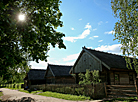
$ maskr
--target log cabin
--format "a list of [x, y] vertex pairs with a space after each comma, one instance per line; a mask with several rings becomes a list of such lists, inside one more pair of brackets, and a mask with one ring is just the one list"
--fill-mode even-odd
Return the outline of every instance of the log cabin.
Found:
[[46, 84], [74, 84], [75, 82], [75, 78], [70, 74], [69, 73], [69, 72], [72, 67], [73, 66], [61, 65], [48, 64], [47, 69], [45, 76], [46, 80]]
[[73, 67], [71, 68], [70, 73], [71, 74], [75, 74], [76, 85], [77, 84], [78, 84], [80, 80], [78, 74], [81, 73], [85, 73], [86, 71], [86, 69], [93, 70], [99, 70], [99, 72], [100, 78], [102, 82], [106, 82], [106, 84], [113, 85], [133, 85], [136, 78], [136, 73], [134, 69], [128, 69], [126, 66], [126, 62], [124, 57], [120, 55], [113, 54], [105, 52], [93, 50], [94, 49], [90, 49], [83, 47], [83, 48]]
[[46, 72], [46, 70], [42, 69], [30, 69], [28, 73], [26, 75], [24, 79], [24, 87], [27, 87], [28, 85], [28, 89], [31, 85], [36, 85], [45, 84], [45, 82], [46, 82], [44, 77]]

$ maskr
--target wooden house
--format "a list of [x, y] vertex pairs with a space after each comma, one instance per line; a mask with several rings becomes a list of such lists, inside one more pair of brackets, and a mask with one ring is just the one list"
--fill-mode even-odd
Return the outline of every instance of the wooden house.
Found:
[[46, 83], [49, 84], [74, 84], [75, 82], [75, 78], [70, 74], [69, 73], [69, 72], [72, 67], [73, 66], [61, 65], [56, 65], [48, 64], [46, 74], [45, 73]]
[[124, 57], [120, 55], [117, 55], [109, 53], [98, 51], [90, 49], [83, 47], [82, 51], [81, 52], [74, 65], [70, 71], [70, 74], [76, 74], [76, 83], [80, 82], [79, 81], [79, 77], [78, 75], [81, 71], [81, 73], [85, 73], [86, 71], [86, 69], [93, 70], [99, 70], [99, 74], [102, 82], [106, 82], [108, 84], [112, 84], [110, 85], [117, 84], [127, 84], [129, 85], [134, 84], [134, 81], [136, 77], [136, 73], [134, 69], [128, 69], [126, 66], [126, 62]]
[[26, 88], [26, 86], [30, 87], [32, 85], [36, 85], [45, 84], [45, 82], [46, 82], [44, 77], [45, 75], [46, 70], [42, 69], [30, 69], [25, 78], [24, 79], [24, 84]]

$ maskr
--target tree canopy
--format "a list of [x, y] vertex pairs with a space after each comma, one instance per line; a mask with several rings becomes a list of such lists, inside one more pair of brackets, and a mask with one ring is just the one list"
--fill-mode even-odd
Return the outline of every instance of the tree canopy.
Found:
[[[111, 3], [112, 9], [114, 13], [115, 17], [119, 18], [118, 22], [115, 23], [115, 27], [114, 28], [115, 32], [114, 37], [115, 35], [115, 39], [117, 39], [122, 45], [121, 49], [123, 50], [123, 55], [129, 56], [133, 56], [134, 57], [133, 64], [134, 64], [136, 69], [138, 70], [138, 61], [137, 63], [136, 58], [138, 55], [138, 0], [111, 0]], [[132, 64], [131, 60], [127, 59], [126, 60], [127, 62]]]
[[[50, 43], [54, 48], [56, 44], [57, 44], [59, 48], [65, 48], [65, 46], [63, 43], [62, 37], [65, 36], [63, 33], [58, 32], [54, 29], [58, 27], [58, 26], [62, 27], [62, 21], [60, 21], [62, 14], [59, 9], [59, 5], [60, 1], [58, 0], [42, 0], [38, 1], [34, 0], [13, 0], [7, 1], [3, 0], [3, 1], [0, 5], [0, 49], [1, 51], [0, 62], [2, 65], [6, 65], [6, 64], [11, 66], [15, 64], [17, 64], [22, 61], [25, 57], [24, 55], [27, 53], [27, 56], [30, 57], [37, 62], [38, 62], [39, 58], [41, 60], [46, 60], [47, 54], [46, 56]], [[21, 13], [25, 14], [26, 18], [25, 21], [19, 21], [18, 16]]]
[[[58, 48], [66, 48], [64, 44], [62, 38], [66, 35], [62, 33], [57, 31], [56, 32], [56, 28], [60, 26], [61, 27], [63, 26], [63, 22], [60, 20], [62, 15], [62, 14], [59, 9], [59, 8], [61, 1], [59, 0], [3, 0], [0, 4], [0, 54], [0, 62], [1, 70], [7, 70], [10, 68], [12, 68], [25, 61], [29, 61], [30, 59], [37, 62], [41, 60], [47, 61], [47, 57], [48, 57], [47, 53], [50, 48], [49, 47], [51, 44], [54, 48], [57, 44]], [[24, 14], [25, 16], [25, 20], [21, 22], [18, 18], [19, 14]]]

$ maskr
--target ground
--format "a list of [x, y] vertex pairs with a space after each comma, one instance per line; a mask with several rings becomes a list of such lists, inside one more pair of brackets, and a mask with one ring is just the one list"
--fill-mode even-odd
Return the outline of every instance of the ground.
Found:
[[[43, 96], [30, 94], [28, 93], [20, 92], [17, 90], [13, 90], [4, 88], [0, 88], [0, 91], [2, 91], [4, 95], [0, 98], [2, 98], [2, 101], [8, 102], [12, 102], [11, 101], [14, 102], [94, 102], [94, 101], [89, 101], [90, 100], [82, 101], [73, 101], [60, 99], [51, 97], [47, 97]], [[96, 102], [101, 101], [99, 100], [95, 100], [95, 101]], [[9, 100], [9, 101], [5, 101], [8, 100]]]

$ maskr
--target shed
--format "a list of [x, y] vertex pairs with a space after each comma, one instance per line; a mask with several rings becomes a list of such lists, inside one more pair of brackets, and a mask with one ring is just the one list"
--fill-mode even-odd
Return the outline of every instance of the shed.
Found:
[[74, 84], [75, 82], [75, 78], [70, 74], [69, 73], [69, 72], [72, 67], [73, 66], [64, 65], [60, 65], [48, 64], [46, 74], [45, 73], [46, 83], [49, 84]]
[[70, 71], [70, 74], [76, 74], [76, 83], [78, 83], [80, 79], [79, 78], [78, 74], [81, 72], [81, 73], [85, 73], [86, 71], [86, 69], [93, 70], [99, 70], [100, 77], [102, 82], [106, 82], [108, 84], [134, 84], [134, 81], [136, 77], [136, 73], [134, 69], [128, 69], [126, 66], [126, 62], [124, 57], [123, 56], [109, 53], [95, 50], [91, 49], [90, 49], [83, 47], [82, 51], [81, 52], [74, 65]]
[[24, 79], [24, 83], [25, 87], [28, 86], [29, 87], [31, 85], [36, 85], [45, 84], [45, 78], [44, 78], [46, 70], [42, 69], [30, 69], [25, 78]]

